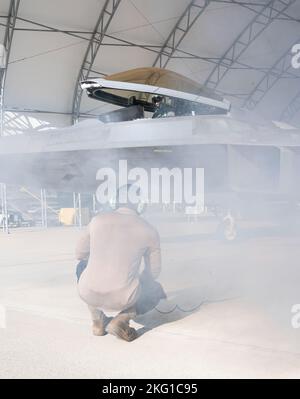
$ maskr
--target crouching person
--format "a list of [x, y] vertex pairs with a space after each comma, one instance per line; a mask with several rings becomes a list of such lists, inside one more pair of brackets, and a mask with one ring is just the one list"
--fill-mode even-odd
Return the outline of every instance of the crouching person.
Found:
[[[98, 215], [92, 219], [85, 233], [80, 240], [77, 246], [76, 255], [80, 262], [77, 268], [78, 286], [79, 295], [88, 306], [92, 318], [94, 335], [102, 336], [107, 332], [129, 342], [137, 338], [137, 331], [129, 325], [130, 320], [153, 309], [161, 299], [166, 298], [165, 292], [159, 283], [155, 280], [159, 276], [161, 269], [161, 258], [160, 239], [158, 233], [152, 226], [139, 216], [137, 204], [130, 203], [120, 204], [117, 199], [116, 210], [108, 213]], [[112, 320], [107, 318], [106, 312], [113, 312], [114, 316]], [[144, 258], [144, 269], [140, 266]]]

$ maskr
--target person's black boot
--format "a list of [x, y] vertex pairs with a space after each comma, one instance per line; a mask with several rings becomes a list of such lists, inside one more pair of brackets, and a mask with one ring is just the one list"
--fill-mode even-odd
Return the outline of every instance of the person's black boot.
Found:
[[138, 337], [138, 335], [137, 331], [133, 328], [129, 326], [129, 321], [136, 315], [132, 313], [121, 313], [115, 317], [108, 325], [106, 329], [108, 333], [128, 342], [132, 342], [134, 340]]
[[101, 311], [97, 309], [90, 306], [89, 307], [92, 316], [92, 320], [93, 324], [92, 325], [92, 329], [93, 335], [98, 336], [102, 336], [106, 335], [106, 327], [109, 322], [110, 319], [106, 317], [106, 315]]

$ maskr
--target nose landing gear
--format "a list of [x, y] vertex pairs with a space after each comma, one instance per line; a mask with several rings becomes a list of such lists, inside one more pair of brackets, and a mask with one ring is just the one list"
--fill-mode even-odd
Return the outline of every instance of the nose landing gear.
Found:
[[219, 212], [218, 211], [217, 217], [219, 220], [219, 224], [217, 230], [217, 235], [220, 239], [228, 241], [235, 241], [238, 235], [237, 222], [236, 217], [230, 212], [232, 211], [227, 211], [227, 213]]
[[222, 224], [223, 224], [223, 234], [224, 238], [228, 241], [234, 241], [237, 237], [237, 227], [235, 218], [229, 213], [224, 217]]

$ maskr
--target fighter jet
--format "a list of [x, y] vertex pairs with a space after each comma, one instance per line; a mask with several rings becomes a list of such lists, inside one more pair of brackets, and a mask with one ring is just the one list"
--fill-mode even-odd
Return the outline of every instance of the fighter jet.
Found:
[[203, 168], [205, 175], [205, 202], [217, 213], [234, 215], [259, 209], [264, 203], [264, 211], [272, 205], [293, 209], [298, 206], [300, 191], [296, 183], [300, 164], [300, 131], [296, 129], [284, 129], [274, 122], [263, 120], [232, 108], [230, 103], [219, 95], [196, 82], [174, 72], [157, 68], [140, 68], [101, 78], [90, 79], [81, 83], [82, 89], [94, 100], [110, 104], [113, 110], [94, 119], [85, 120], [67, 128], [1, 138], [0, 155], [0, 181], [28, 186], [34, 186], [65, 191], [94, 192], [98, 184], [96, 177], [99, 168], [110, 167], [117, 169], [120, 160], [127, 160], [129, 167], [138, 166], [147, 169], [155, 167]]

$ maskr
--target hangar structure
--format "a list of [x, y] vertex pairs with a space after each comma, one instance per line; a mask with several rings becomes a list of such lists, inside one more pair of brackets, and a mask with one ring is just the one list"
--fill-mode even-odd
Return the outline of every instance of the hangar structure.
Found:
[[216, 90], [235, 105], [256, 111], [266, 118], [280, 120], [299, 126], [300, 120], [299, 82], [300, 71], [291, 67], [292, 45], [300, 42], [299, 20], [300, 16], [300, 1], [293, 0], [164, 0], [164, 7], [159, 0], [148, 1], [144, 0], [55, 0], [50, 2], [30, 0], [0, 0], [0, 43], [4, 44], [7, 53], [1, 62], [1, 110], [3, 114], [3, 134], [14, 134], [29, 129], [66, 126], [82, 118], [92, 118], [104, 112], [108, 105], [93, 103], [82, 91], [79, 82], [89, 77], [99, 77], [139, 67], [155, 66], [170, 69]]
[[[0, 0], [0, 378], [94, 379], [108, 381], [115, 379], [197, 379], [300, 378], [300, 267], [300, 0]], [[192, 384], [166, 384], [161, 393], [195, 393]], [[107, 194], [104, 176], [110, 176], [115, 192]], [[121, 202], [122, 193], [132, 189], [136, 195]], [[139, 394], [130, 381], [132, 395]]]
[[[194, 81], [202, 87], [229, 101], [235, 109], [240, 109], [248, 115], [254, 115], [257, 120], [276, 121], [277, 125], [287, 128], [300, 128], [300, 95], [299, 86], [300, 68], [294, 67], [292, 47], [300, 43], [300, 0], [164, 0], [163, 7], [160, 1], [133, 0], [43, 1], [1, 0], [0, 19], [1, 67], [0, 71], [1, 99], [1, 135], [9, 136], [67, 127], [85, 119], [101, 119], [101, 115], [115, 109], [111, 103], [93, 101], [82, 88], [82, 83], [112, 76], [126, 70], [151, 67], [167, 69]], [[42, 200], [46, 194], [41, 192], [42, 218], [44, 224], [46, 204]], [[5, 207], [6, 193], [4, 185], [1, 192], [2, 211]], [[10, 141], [18, 147], [27, 142], [24, 136], [24, 140]], [[286, 164], [290, 163], [290, 153], [296, 158], [297, 149], [288, 153]], [[285, 143], [293, 132], [280, 137]]]

